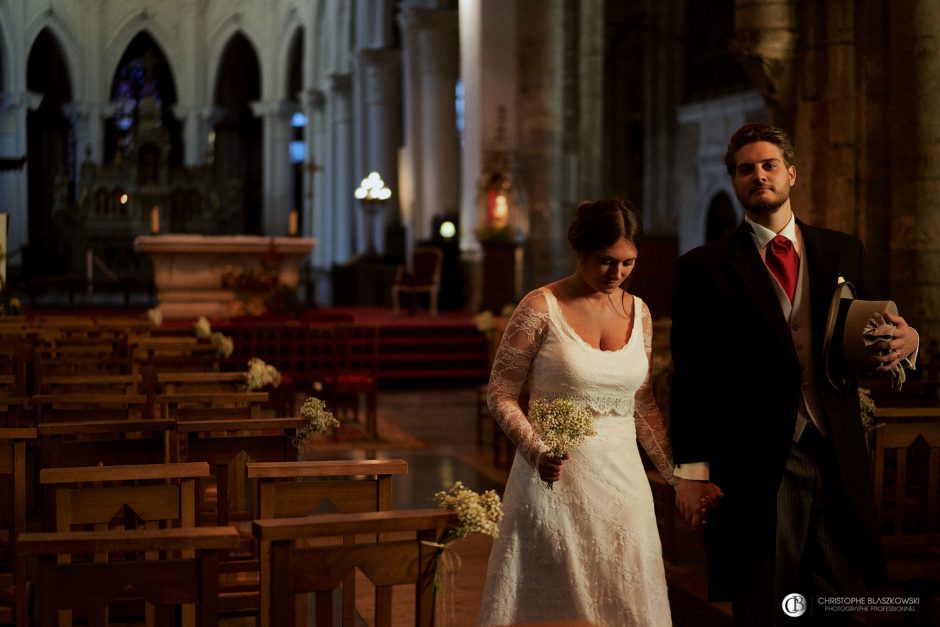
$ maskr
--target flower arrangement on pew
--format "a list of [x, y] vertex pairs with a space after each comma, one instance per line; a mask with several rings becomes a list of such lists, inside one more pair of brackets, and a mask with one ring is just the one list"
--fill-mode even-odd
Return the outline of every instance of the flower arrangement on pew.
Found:
[[326, 434], [330, 429], [339, 427], [340, 423], [334, 416], [332, 412], [327, 409], [324, 401], [314, 397], [308, 397], [304, 401], [300, 411], [300, 415], [305, 421], [297, 431], [293, 444], [298, 448], [312, 436], [316, 434]]
[[267, 364], [262, 360], [256, 357], [252, 357], [248, 362], [248, 370], [245, 374], [247, 391], [259, 390], [267, 386], [275, 388], [279, 386], [281, 382], [281, 376], [278, 370], [274, 366]]
[[197, 339], [204, 340], [209, 340], [215, 349], [217, 355], [224, 357], [228, 357], [233, 353], [234, 347], [234, 343], [232, 338], [219, 332], [213, 332], [209, 320], [202, 315], [194, 324], [194, 333]]
[[[545, 454], [555, 457], [562, 458], [582, 444], [587, 437], [595, 434], [592, 415], [586, 407], [566, 398], [556, 398], [549, 401], [534, 399], [530, 402], [528, 417], [533, 426], [534, 432], [548, 448]], [[553, 490], [553, 482], [547, 482], [547, 487]]]
[[860, 406], [861, 421], [865, 431], [866, 442], [870, 453], [873, 453], [874, 439], [874, 429], [878, 426], [875, 422], [875, 416], [876, 406], [868, 388], [858, 387], [858, 394]]
[[479, 533], [495, 538], [499, 535], [498, 525], [503, 517], [503, 509], [499, 495], [493, 490], [487, 490], [480, 494], [465, 486], [457, 480], [448, 491], [438, 491], [434, 496], [434, 504], [458, 515], [458, 526], [445, 529], [436, 543], [425, 542], [437, 549], [437, 559], [434, 583], [435, 592], [442, 592], [438, 597], [445, 620], [449, 624], [453, 624], [453, 604], [447, 605], [453, 595], [454, 575], [460, 567], [459, 555], [447, 550], [449, 543], [474, 533]]
[[154, 307], [148, 309], [146, 313], [148, 319], [152, 325], [157, 327], [162, 325], [163, 317], [162, 310], [158, 307]]

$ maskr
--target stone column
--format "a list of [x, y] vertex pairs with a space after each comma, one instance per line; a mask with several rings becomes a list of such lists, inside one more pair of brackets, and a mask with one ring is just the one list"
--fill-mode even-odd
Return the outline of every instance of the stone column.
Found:
[[561, 234], [561, 223], [568, 220], [559, 203], [562, 187], [562, 129], [564, 121], [564, 78], [563, 61], [564, 3], [560, 0], [550, 0], [539, 3], [521, 2], [518, 7], [519, 66], [527, 69], [519, 77], [519, 93], [525, 94], [518, 104], [520, 162], [522, 170], [527, 174], [523, 192], [528, 201], [528, 248], [525, 266], [532, 274], [523, 283], [527, 285], [541, 285], [571, 269], [568, 257], [557, 252], [565, 249]]
[[[306, 212], [304, 222], [304, 235], [318, 239], [312, 254], [314, 268], [327, 271], [337, 258], [335, 253], [336, 239], [334, 225], [336, 218], [332, 196], [333, 186], [331, 182], [334, 165], [332, 161], [327, 164], [330, 142], [330, 137], [327, 132], [327, 115], [325, 95], [319, 90], [312, 89], [303, 92], [302, 101], [308, 121], [305, 137], [308, 143], [308, 162], [305, 178], [305, 198]], [[318, 302], [326, 302], [319, 298]]]
[[431, 220], [434, 215], [458, 211], [459, 185], [459, 150], [456, 126], [455, 101], [455, 88], [458, 75], [458, 16], [456, 11], [409, 7], [404, 10], [401, 17], [405, 51], [406, 145], [411, 154], [408, 159], [414, 165], [414, 205], [410, 220], [411, 231], [417, 240], [426, 239], [431, 236]]
[[173, 105], [173, 115], [183, 121], [184, 165], [193, 167], [205, 164], [208, 147], [208, 134], [220, 112], [215, 107], [209, 106], [183, 105]]
[[[9, 213], [9, 228], [7, 238], [7, 253], [15, 252], [28, 242], [28, 214], [27, 169], [30, 163], [25, 163], [22, 168], [6, 171], [0, 171], [0, 212]], [[39, 107], [42, 97], [24, 92], [8, 92], [0, 95], [0, 155], [10, 158], [26, 157], [27, 153], [27, 109]], [[7, 267], [22, 264], [22, 257], [7, 258]]]
[[270, 236], [282, 236], [287, 234], [290, 208], [291, 170], [289, 158], [289, 143], [291, 136], [290, 120], [292, 113], [291, 103], [286, 100], [270, 100], [251, 103], [252, 112], [263, 119], [263, 233]]
[[399, 135], [401, 110], [401, 55], [399, 51], [379, 49], [364, 49], [359, 51], [357, 58], [358, 71], [364, 108], [363, 132], [364, 144], [364, 175], [371, 171], [377, 171], [392, 191], [392, 197], [388, 204], [388, 214], [379, 218], [374, 226], [377, 246], [380, 252], [388, 252], [383, 236], [387, 224], [393, 224], [401, 220], [400, 201], [397, 177], [397, 151], [402, 139]]
[[[915, 0], [907, 3], [892, 3], [891, 13], [894, 79], [892, 111], [896, 114], [891, 127], [893, 149], [892, 250], [891, 268], [893, 295], [906, 319], [917, 328], [925, 348], [940, 336], [940, 214], [937, 208], [937, 199], [940, 194], [940, 118], [936, 115], [940, 107], [940, 54], [936, 32], [940, 19], [940, 3], [936, 0]], [[895, 19], [904, 19], [903, 25]]]
[[331, 88], [331, 96], [328, 103], [329, 119], [332, 147], [328, 177], [331, 181], [333, 190], [330, 209], [335, 215], [335, 245], [333, 261], [345, 262], [352, 255], [365, 250], [365, 241], [362, 227], [361, 210], [354, 203], [354, 189], [363, 176], [353, 171], [353, 148], [354, 140], [352, 124], [352, 80], [350, 74], [334, 74], [330, 76]]

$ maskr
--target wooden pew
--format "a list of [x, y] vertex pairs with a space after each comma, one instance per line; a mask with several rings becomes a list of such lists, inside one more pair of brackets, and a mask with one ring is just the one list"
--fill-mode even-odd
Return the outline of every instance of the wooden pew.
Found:
[[[324, 504], [330, 504], [337, 512], [348, 513], [391, 510], [392, 506], [391, 497], [391, 480], [393, 476], [407, 474], [408, 467], [403, 459], [386, 460], [278, 462], [246, 464], [247, 478], [257, 480], [256, 519], [300, 517], [317, 514]], [[258, 542], [257, 551], [260, 570], [260, 594], [263, 599], [270, 594], [270, 542]], [[346, 620], [353, 620], [355, 609], [355, 578], [352, 574], [343, 585], [343, 614]], [[260, 619], [261, 627], [269, 627], [272, 623], [266, 606], [262, 604]], [[352, 543], [355, 538], [346, 538]]]
[[[0, 523], [0, 540], [2, 571], [0, 575], [0, 583], [6, 590], [12, 590], [15, 598], [19, 594], [25, 594], [25, 566], [17, 557], [18, 553], [17, 540], [18, 536], [27, 530], [27, 517], [26, 513], [27, 499], [26, 489], [27, 483], [27, 444], [36, 440], [36, 428], [0, 428], [0, 474], [9, 479], [8, 483], [0, 493], [3, 497], [2, 509], [3, 519]], [[24, 609], [17, 606], [14, 613], [14, 604], [0, 606], [0, 623], [9, 624], [15, 617], [18, 622], [21, 617], [25, 621]]]
[[[196, 624], [202, 627], [218, 626], [217, 598], [218, 568], [221, 553], [238, 545], [238, 534], [234, 528], [222, 527], [125, 531], [63, 532], [25, 533], [21, 536], [19, 546], [24, 558], [37, 558], [33, 583], [37, 607], [36, 626], [51, 627], [58, 625], [60, 610], [88, 610], [88, 625], [107, 625], [106, 608], [110, 603], [125, 599], [143, 598], [158, 608], [158, 612], [165, 621], [172, 606], [195, 603], [198, 615]], [[166, 557], [155, 560], [131, 560], [100, 562], [59, 561], [60, 556], [90, 555], [114, 552], [126, 554], [156, 552]], [[179, 555], [193, 551], [196, 555], [190, 559]]]
[[[415, 626], [430, 627], [434, 624], [434, 583], [438, 548], [433, 546], [446, 528], [457, 526], [457, 515], [440, 509], [420, 509], [348, 514], [328, 514], [299, 518], [262, 519], [253, 522], [253, 533], [260, 542], [271, 543], [271, 590], [261, 598], [271, 618], [271, 624], [279, 627], [295, 625], [296, 594], [316, 592], [316, 626], [323, 627], [333, 625], [332, 591], [341, 585], [348, 575], [358, 569], [376, 585], [375, 598], [375, 625], [391, 625], [392, 586], [415, 584]], [[362, 543], [306, 547], [299, 544], [303, 540], [367, 535]]]

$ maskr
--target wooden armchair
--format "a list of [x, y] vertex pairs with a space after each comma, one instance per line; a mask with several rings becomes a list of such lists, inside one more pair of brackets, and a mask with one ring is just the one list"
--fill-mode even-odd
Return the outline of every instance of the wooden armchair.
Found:
[[[392, 586], [411, 584], [415, 586], [415, 626], [432, 627], [434, 623], [434, 606], [437, 548], [433, 545], [445, 529], [457, 525], [457, 515], [440, 509], [418, 509], [349, 514], [326, 514], [301, 518], [262, 519], [253, 522], [253, 532], [258, 541], [271, 545], [271, 586], [261, 599], [271, 618], [271, 625], [287, 627], [295, 624], [296, 595], [312, 592], [316, 594], [316, 626], [333, 626], [333, 590], [341, 586], [348, 576], [358, 570], [375, 583], [375, 625], [391, 625]], [[355, 543], [305, 547], [298, 541], [339, 537], [358, 538]], [[356, 623], [344, 622], [344, 627], [351, 627]], [[395, 540], [384, 534], [394, 534]]]
[[429, 297], [429, 309], [431, 315], [436, 315], [438, 311], [437, 306], [443, 263], [443, 252], [438, 248], [430, 246], [416, 246], [412, 255], [411, 272], [407, 272], [403, 266], [399, 266], [392, 289], [393, 313], [397, 315], [400, 311], [400, 296], [401, 292], [412, 293], [427, 293]]

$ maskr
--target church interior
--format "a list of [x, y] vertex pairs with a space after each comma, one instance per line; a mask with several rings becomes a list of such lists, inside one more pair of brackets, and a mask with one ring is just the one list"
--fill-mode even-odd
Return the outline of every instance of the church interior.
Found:
[[[497, 344], [513, 308], [526, 293], [573, 271], [565, 230], [583, 200], [623, 196], [636, 205], [646, 233], [630, 288], [648, 304], [655, 322], [652, 371], [657, 400], [668, 421], [670, 312], [678, 256], [736, 228], [744, 218], [723, 160], [729, 136], [747, 121], [775, 123], [795, 139], [799, 180], [791, 196], [799, 220], [858, 236], [873, 263], [878, 297], [892, 300], [921, 338], [917, 365], [900, 393], [869, 380], [872, 465], [888, 560], [888, 593], [920, 598], [914, 614], [854, 617], [852, 625], [928, 625], [940, 622], [940, 215], [935, 206], [940, 179], [940, 5], [930, 0], [265, 0], [8, 0], [0, 2], [0, 476], [0, 624], [84, 624], [281, 625], [287, 608], [320, 624], [476, 624], [491, 539], [476, 533], [447, 549], [461, 565], [436, 583], [392, 567], [404, 553], [383, 553], [329, 583], [298, 563], [333, 559], [321, 536], [419, 537], [453, 522], [434, 508], [434, 494], [460, 481], [471, 489], [502, 491], [515, 452], [486, 409], [485, 389]], [[731, 626], [730, 604], [707, 602], [703, 536], [678, 517], [669, 487], [649, 465], [675, 626]], [[339, 422], [311, 435], [305, 418], [310, 398], [321, 398]], [[61, 590], [88, 578], [91, 566], [101, 569], [100, 604]], [[407, 548], [424, 564], [435, 559], [420, 541]]]

